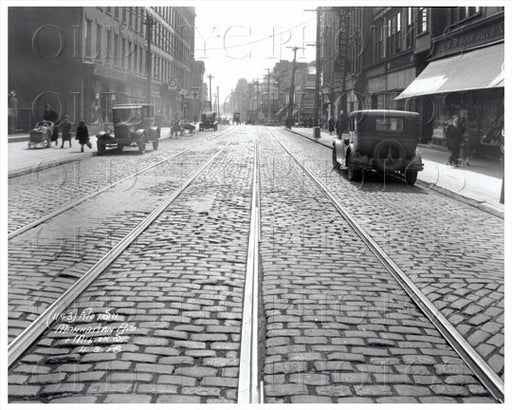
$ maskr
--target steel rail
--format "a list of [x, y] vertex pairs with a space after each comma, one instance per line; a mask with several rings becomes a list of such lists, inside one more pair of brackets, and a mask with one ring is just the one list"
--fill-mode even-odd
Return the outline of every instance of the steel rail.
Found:
[[[8, 234], [8, 240], [9, 240], [33, 228], [34, 228], [52, 218], [59, 215], [68, 210], [106, 191], [123, 182], [139, 175], [178, 156], [180, 156], [192, 150], [192, 147], [179, 152], [167, 158], [145, 167], [139, 170], [134, 173], [112, 183], [99, 190], [85, 196], [60, 208], [57, 210], [23, 226], [24, 227], [19, 228]], [[222, 134], [214, 138], [216, 139]], [[231, 133], [225, 133], [228, 135]]]
[[354, 231], [405, 291], [423, 313], [432, 323], [497, 401], [504, 402], [504, 382], [447, 319], [420, 290], [407, 275], [356, 221], [330, 192], [324, 184], [293, 154], [277, 139], [276, 140], [281, 147], [295, 162], [316, 184]]
[[44, 332], [55, 319], [82, 293], [89, 287], [91, 283], [111, 265], [133, 241], [145, 231], [165, 210], [209, 165], [235, 140], [233, 138], [203, 165], [196, 170], [184, 183], [165, 199], [142, 221], [116, 245], [108, 252], [64, 293], [51, 305], [42, 313], [19, 335], [8, 345], [8, 367], [10, 367]]
[[260, 187], [259, 164], [258, 144], [256, 135], [254, 143], [251, 214], [249, 238], [247, 257], [242, 321], [241, 344], [239, 373], [238, 398], [238, 404], [260, 403], [262, 399], [258, 377], [258, 322], [259, 290], [258, 286], [260, 226]]

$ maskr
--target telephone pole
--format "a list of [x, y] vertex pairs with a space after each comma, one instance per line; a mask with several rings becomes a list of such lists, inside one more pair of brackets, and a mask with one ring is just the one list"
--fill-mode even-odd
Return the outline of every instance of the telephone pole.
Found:
[[220, 118], [220, 101], [219, 86], [216, 87], [217, 93], [217, 108], [216, 106], [217, 113], [217, 117]]
[[213, 77], [210, 73], [207, 77], [208, 77], [209, 81], [209, 111], [212, 112], [212, 88], [211, 81]]
[[270, 96], [271, 98], [270, 89], [270, 69], [267, 69], [267, 93], [268, 91], [267, 98], [267, 103], [268, 107], [267, 114], [267, 122], [271, 121], [270, 116]]
[[256, 85], [257, 89], [256, 94], [257, 99], [256, 106], [256, 124], [259, 124], [259, 88], [259, 81], [260, 80], [256, 79]]
[[153, 27], [156, 23], [146, 9], [146, 19], [143, 21], [146, 26], [147, 47], [146, 62], [147, 86], [147, 102], [150, 103], [151, 101], [151, 86], [152, 64], [151, 43], [152, 37]]
[[321, 64], [321, 51], [320, 36], [321, 32], [320, 23], [320, 19], [321, 7], [317, 7], [316, 14], [317, 12], [316, 31], [316, 48], [315, 87], [314, 110], [314, 135], [313, 133], [314, 138], [320, 138], [319, 109], [320, 111], [320, 86]]
[[287, 47], [293, 49], [294, 55], [292, 66], [292, 72], [290, 88], [289, 97], [288, 117], [288, 121], [287, 128], [291, 129], [292, 127], [292, 116], [295, 84], [294, 85], [295, 80], [296, 62], [296, 53], [298, 49], [302, 49], [302, 47]]

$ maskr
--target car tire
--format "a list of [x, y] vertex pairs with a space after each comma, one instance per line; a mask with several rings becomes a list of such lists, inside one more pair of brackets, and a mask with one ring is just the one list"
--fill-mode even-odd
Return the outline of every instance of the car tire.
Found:
[[407, 185], [414, 185], [417, 179], [418, 173], [418, 171], [414, 170], [406, 170], [405, 174], [405, 178]]
[[361, 179], [362, 173], [361, 169], [355, 166], [352, 162], [352, 157], [350, 153], [349, 154], [348, 152], [346, 161], [347, 175], [349, 181], [358, 181]]
[[158, 139], [156, 139], [152, 141], [153, 149], [153, 150], [157, 151], [155, 150], [158, 150], [159, 143]]

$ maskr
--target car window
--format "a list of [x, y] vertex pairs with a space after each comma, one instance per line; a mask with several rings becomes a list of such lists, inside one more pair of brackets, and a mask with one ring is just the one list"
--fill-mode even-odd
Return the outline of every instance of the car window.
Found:
[[379, 131], [402, 131], [403, 129], [403, 119], [399, 118], [389, 117], [377, 117], [376, 120], [376, 130]]

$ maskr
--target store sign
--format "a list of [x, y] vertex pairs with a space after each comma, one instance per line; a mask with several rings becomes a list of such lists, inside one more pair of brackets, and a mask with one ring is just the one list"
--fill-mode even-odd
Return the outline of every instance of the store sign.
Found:
[[444, 53], [460, 50], [464, 50], [473, 46], [486, 43], [504, 38], [504, 20], [477, 30], [476, 29], [459, 34], [449, 34], [440, 44], [439, 50]]

